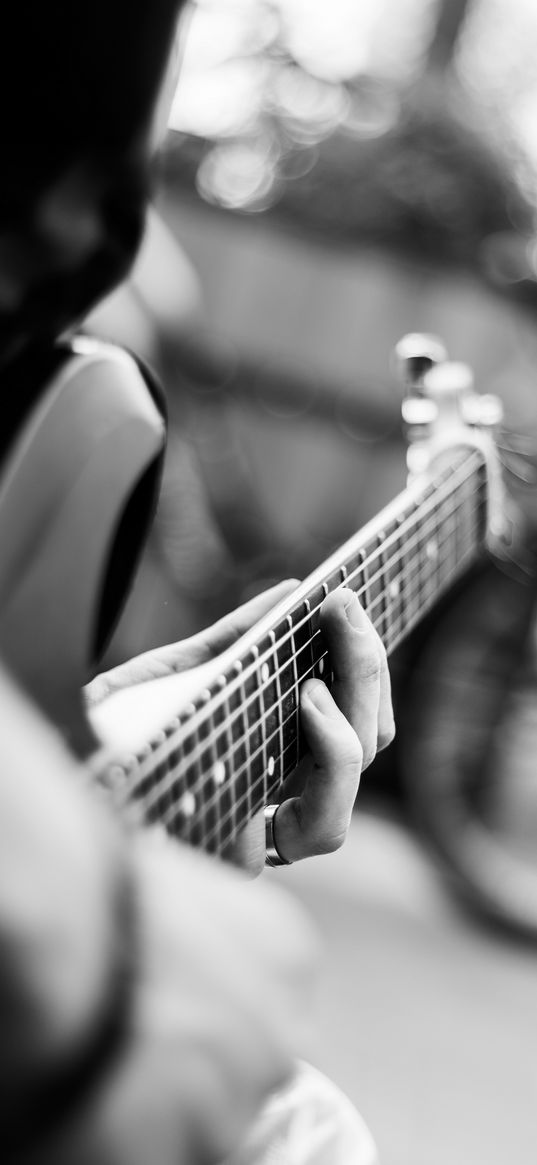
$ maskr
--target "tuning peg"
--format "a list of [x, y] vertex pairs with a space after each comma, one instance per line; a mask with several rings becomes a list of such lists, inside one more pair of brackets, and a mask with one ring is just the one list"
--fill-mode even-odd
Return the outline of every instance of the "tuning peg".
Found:
[[474, 381], [473, 373], [470, 367], [465, 363], [447, 361], [430, 369], [424, 377], [423, 390], [426, 399], [437, 406], [439, 421], [445, 423], [454, 422], [460, 422], [463, 416], [463, 409], [467, 402], [472, 401], [475, 395], [473, 391]]
[[435, 335], [416, 333], [411, 333], [404, 336], [395, 346], [393, 359], [395, 372], [407, 395], [412, 396], [422, 396], [425, 376], [435, 367], [443, 364], [447, 359], [447, 351], [442, 341]]
[[438, 406], [435, 401], [424, 397], [408, 397], [403, 400], [401, 407], [402, 418], [406, 426], [413, 428], [427, 427], [433, 424], [438, 418]]
[[471, 368], [463, 362], [446, 361], [429, 369], [424, 376], [423, 391], [426, 396], [439, 402], [454, 397], [459, 398], [474, 391], [474, 377]]
[[462, 401], [462, 415], [467, 424], [484, 429], [494, 430], [502, 423], [504, 416], [503, 402], [497, 396], [490, 394], [473, 394], [467, 399]]

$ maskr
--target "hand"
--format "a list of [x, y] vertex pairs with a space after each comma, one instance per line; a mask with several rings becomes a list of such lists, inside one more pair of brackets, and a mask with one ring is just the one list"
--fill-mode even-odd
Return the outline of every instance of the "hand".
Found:
[[[321, 628], [329, 649], [335, 678], [331, 695], [322, 680], [308, 680], [302, 685], [300, 697], [302, 724], [310, 752], [284, 784], [280, 793], [280, 806], [274, 824], [276, 844], [282, 856], [291, 861], [336, 850], [344, 843], [363, 770], [371, 763], [377, 751], [387, 746], [395, 734], [386, 654], [381, 641], [354, 594], [347, 588], [340, 588], [325, 599], [321, 609]], [[288, 580], [259, 596], [193, 638], [146, 653], [97, 678], [88, 688], [89, 700], [95, 702], [127, 686], [179, 672], [184, 676], [186, 699], [190, 688], [199, 687], [198, 671], [227, 648], [298, 585], [295, 580]], [[255, 876], [265, 867], [264, 815], [259, 813], [242, 833], [231, 857]]]
[[196, 670], [209, 663], [231, 646], [263, 616], [297, 587], [297, 580], [292, 579], [283, 581], [244, 604], [208, 628], [187, 639], [151, 650], [135, 657], [122, 664], [99, 675], [85, 687], [85, 696], [89, 706], [97, 704], [115, 693], [132, 686], [179, 673], [185, 677], [185, 691], [197, 684]]
[[[348, 830], [362, 772], [368, 767], [377, 753], [392, 741], [395, 731], [386, 653], [377, 633], [353, 592], [343, 587], [327, 596], [320, 610], [321, 628], [328, 647], [335, 678], [331, 693], [320, 679], [309, 679], [301, 686], [300, 701], [302, 725], [310, 753], [284, 783], [279, 794], [280, 807], [274, 820], [274, 837], [281, 856], [292, 862], [311, 856], [333, 852], [343, 844]], [[259, 873], [263, 867], [265, 853], [264, 822], [255, 817], [237, 843], [237, 859], [252, 872]]]
[[74, 1062], [99, 1021], [117, 959], [118, 928], [117, 891], [126, 871], [132, 871], [134, 936], [128, 931], [129, 999], [126, 1036], [95, 1081], [91, 1076], [78, 1103], [29, 1156], [9, 1160], [44, 1165], [216, 1165], [233, 1150], [266, 1096], [292, 1071], [293, 1059], [304, 1051], [313, 951], [311, 931], [299, 908], [273, 886], [251, 885], [235, 870], [167, 838], [159, 829], [124, 836], [102, 802], [93, 799], [81, 769], [56, 734], [7, 676], [0, 672], [0, 711], [2, 774], [0, 785], [0, 917], [2, 952], [0, 1072], [8, 1105], [0, 1123], [22, 1137], [31, 1132], [36, 1081], [53, 1079], [59, 1065]]
[[117, 1165], [214, 1165], [233, 1153], [266, 1097], [291, 1074], [295, 1057], [303, 1052], [307, 1029], [314, 946], [310, 929], [299, 907], [273, 886], [249, 884], [238, 872], [164, 837], [159, 831], [147, 830], [135, 841], [133, 858], [137, 890], [137, 957], [134, 986], [135, 1010], [130, 1042], [76, 1132], [76, 1139], [55, 1152], [54, 1163], [89, 1165], [97, 1160]]

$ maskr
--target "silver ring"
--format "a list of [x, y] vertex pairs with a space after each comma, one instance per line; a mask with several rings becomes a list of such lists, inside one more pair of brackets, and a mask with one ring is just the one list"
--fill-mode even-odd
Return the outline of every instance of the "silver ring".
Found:
[[279, 804], [273, 804], [265, 807], [264, 811], [266, 852], [265, 865], [272, 867], [292, 864], [292, 862], [284, 858], [279, 851], [276, 844], [274, 832], [274, 825], [276, 813], [280, 806]]

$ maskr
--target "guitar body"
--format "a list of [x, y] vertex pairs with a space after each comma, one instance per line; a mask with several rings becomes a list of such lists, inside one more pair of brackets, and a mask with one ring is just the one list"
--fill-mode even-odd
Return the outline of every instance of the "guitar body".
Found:
[[164, 421], [135, 360], [118, 349], [81, 339], [66, 349], [54, 376], [40, 391], [35, 406], [11, 444], [0, 481], [0, 656], [21, 684], [59, 728], [78, 753], [87, 753], [95, 741], [82, 709], [81, 688], [87, 682], [120, 609], [125, 588], [139, 553], [156, 494], [165, 437]]

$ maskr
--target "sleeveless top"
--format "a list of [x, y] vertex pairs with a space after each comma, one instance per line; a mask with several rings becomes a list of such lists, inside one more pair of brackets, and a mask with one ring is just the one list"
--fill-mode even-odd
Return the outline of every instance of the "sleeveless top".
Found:
[[[25, 5], [10, 5], [0, 15], [0, 136], [3, 160], [0, 205], [0, 476], [7, 452], [66, 354], [66, 340], [89, 310], [126, 276], [138, 249], [150, 190], [153, 164], [152, 121], [183, 0], [144, 0], [134, 5], [125, 0], [95, 0], [70, 6], [51, 0], [45, 5], [32, 5], [31, 34]], [[116, 553], [112, 554], [100, 621], [100, 647], [105, 645], [120, 610], [153, 514], [162, 466], [163, 448], [145, 479], [143, 494], [135, 500], [139, 519], [125, 524]], [[146, 387], [164, 418], [164, 396], [150, 371], [143, 369]]]

